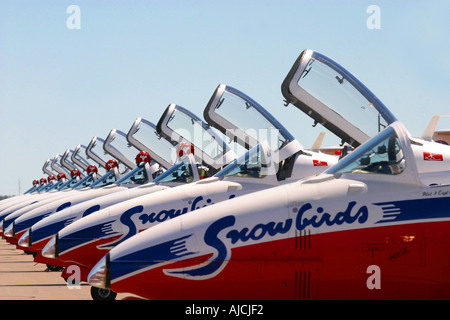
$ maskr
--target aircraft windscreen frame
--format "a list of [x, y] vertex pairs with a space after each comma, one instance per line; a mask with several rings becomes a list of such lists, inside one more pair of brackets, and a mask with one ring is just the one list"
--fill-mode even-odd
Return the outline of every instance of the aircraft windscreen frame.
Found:
[[[232, 151], [223, 139], [219, 137], [220, 132], [216, 131], [188, 110], [178, 105], [172, 104], [166, 109], [157, 126], [159, 133], [176, 144], [180, 143], [184, 141], [189, 143], [195, 147], [194, 155], [196, 159], [215, 169], [222, 167], [228, 163], [227, 158]], [[170, 133], [164, 131], [169, 129]]]
[[134, 159], [140, 151], [133, 145], [128, 142], [127, 138], [125, 133], [117, 129], [112, 129], [105, 140], [103, 147], [106, 152], [112, 155], [119, 160], [119, 162], [124, 164], [128, 169], [132, 169], [136, 167], [135, 163], [130, 159]]
[[216, 90], [204, 111], [204, 116], [208, 123], [213, 123], [215, 127], [224, 134], [232, 139], [236, 138], [239, 143], [247, 148], [256, 146], [258, 141], [268, 141], [273, 151], [278, 150], [295, 139], [285, 127], [277, 120], [263, 107], [253, 99], [241, 91], [233, 87], [221, 84]]
[[80, 174], [83, 179], [86, 176], [82, 173], [85, 169], [86, 168], [80, 167], [72, 161], [71, 157], [73, 153], [73, 150], [71, 149], [67, 149], [61, 157], [60, 161], [63, 166], [69, 170], [77, 169], [80, 170]]
[[172, 166], [174, 162], [172, 159], [174, 152], [174, 147], [170, 142], [159, 135], [154, 124], [151, 122], [143, 118], [137, 118], [127, 134], [127, 140], [137, 148], [149, 152], [153, 160], [166, 169], [168, 169]]
[[87, 160], [82, 156], [81, 151], [82, 150], [86, 151], [86, 146], [79, 144], [74, 150], [71, 156], [71, 160], [79, 166], [84, 168], [85, 171], [88, 168], [89, 164]]
[[148, 178], [147, 171], [144, 164], [136, 167], [125, 175], [116, 181], [115, 184], [137, 184], [139, 185], [144, 183], [148, 181]]
[[112, 171], [109, 171], [100, 178], [95, 181], [94, 183], [89, 186], [92, 188], [101, 188], [107, 186], [116, 182], [116, 176], [114, 170], [110, 170]]
[[[265, 156], [264, 148], [262, 144], [258, 144], [253, 148], [251, 149], [245, 154], [228, 165], [223, 169], [214, 175], [214, 177], [224, 178], [226, 177], [253, 178], [262, 179], [269, 175], [276, 175], [277, 168], [270, 165], [271, 164]], [[275, 163], [273, 164], [276, 166], [278, 165]]]
[[[103, 148], [103, 145], [105, 141], [102, 138], [98, 137], [93, 137], [88, 145], [86, 149], [86, 154], [88, 158], [92, 158], [93, 159], [103, 167], [104, 167], [104, 169], [106, 164], [109, 159], [103, 157], [107, 155], [107, 154]], [[98, 143], [102, 143], [100, 147]]]
[[159, 183], [164, 182], [164, 183], [175, 182], [188, 183], [194, 181], [195, 177], [189, 157], [187, 157], [175, 164], [152, 181], [155, 183]]
[[[292, 103], [315, 120], [315, 124], [319, 123], [329, 130], [333, 132], [344, 141], [356, 147], [375, 135], [397, 119], [385, 105], [360, 81], [343, 67], [331, 59], [317, 52], [305, 49], [299, 57], [283, 82], [282, 91], [288, 102]], [[368, 120], [372, 123], [367, 126]]]
[[96, 180], [94, 180], [94, 178], [92, 174], [88, 174], [87, 176], [78, 181], [79, 182], [72, 187], [73, 190], [77, 190], [82, 189], [86, 187], [91, 187], [92, 185]]
[[[367, 173], [378, 174], [387, 174], [396, 175], [402, 173], [405, 169], [406, 165], [402, 147], [395, 129], [391, 127], [387, 127], [384, 131], [367, 143], [359, 147], [350, 154], [342, 159], [335, 165], [324, 172], [326, 174], [360, 173], [367, 174]], [[387, 154], [388, 159], [384, 159]]]
[[58, 153], [52, 160], [50, 165], [52, 169], [56, 172], [61, 173], [61, 172], [66, 174], [70, 176], [70, 174], [68, 170], [64, 167], [59, 164], [61, 156]]

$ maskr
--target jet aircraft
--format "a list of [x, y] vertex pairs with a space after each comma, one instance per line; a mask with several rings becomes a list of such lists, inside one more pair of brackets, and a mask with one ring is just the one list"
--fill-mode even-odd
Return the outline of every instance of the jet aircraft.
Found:
[[[129, 293], [148, 299], [450, 299], [450, 279], [447, 274], [450, 263], [450, 186], [450, 147], [431, 141], [412, 137], [403, 125], [363, 84], [341, 66], [322, 54], [307, 49], [300, 55], [282, 86], [286, 99], [337, 134], [345, 141], [358, 147], [335, 165], [319, 175], [238, 197], [199, 209], [195, 214], [186, 214], [156, 225], [118, 244], [101, 259], [88, 275], [91, 286]], [[338, 107], [355, 108], [346, 115], [354, 118], [376, 110], [374, 122], [366, 122], [369, 131], [361, 130], [363, 122], [345, 120]], [[390, 121], [379, 120], [378, 115]], [[371, 139], [366, 132], [374, 133]]]
[[[89, 271], [104, 253], [119, 243], [139, 232], [161, 222], [200, 208], [254, 191], [269, 188], [321, 172], [328, 166], [337, 162], [338, 157], [305, 150], [295, 138], [266, 110], [255, 101], [240, 91], [229, 86], [219, 85], [210, 100], [204, 112], [205, 118], [208, 122], [245, 148], [254, 147], [239, 159], [229, 164], [211, 178], [142, 196], [110, 206], [76, 222], [60, 230], [42, 251], [43, 255], [57, 258], [68, 264], [75, 264]], [[168, 130], [165, 135], [174, 137], [174, 133], [169, 130], [171, 125], [158, 124]], [[169, 117], [169, 121], [176, 121]], [[214, 153], [220, 155], [222, 152]]]

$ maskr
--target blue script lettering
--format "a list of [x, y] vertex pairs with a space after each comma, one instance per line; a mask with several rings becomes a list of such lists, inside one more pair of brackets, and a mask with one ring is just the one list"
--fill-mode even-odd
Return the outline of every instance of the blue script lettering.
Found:
[[[210, 261], [206, 264], [201, 264], [196, 268], [194, 267], [177, 272], [178, 275], [182, 274], [188, 278], [198, 277], [205, 279], [215, 276], [224, 267], [226, 262], [231, 258], [231, 249], [230, 245], [223, 242], [219, 237], [219, 233], [228, 228], [233, 227], [236, 221], [236, 217], [232, 215], [228, 215], [219, 219], [214, 222], [206, 229], [204, 238], [205, 244], [214, 249], [216, 253]], [[348, 203], [347, 208], [333, 215], [323, 211], [325, 210], [320, 206], [316, 210], [311, 212], [312, 207], [311, 203], [304, 204], [298, 211], [295, 221], [295, 226], [298, 230], [302, 230], [309, 226], [317, 228], [325, 224], [328, 226], [337, 225], [341, 225], [345, 223], [351, 224], [356, 221], [361, 224], [367, 221], [368, 217], [368, 210], [366, 206], [361, 206], [356, 211], [355, 207], [357, 203], [354, 201]], [[250, 228], [232, 229], [226, 233], [226, 238], [230, 239], [231, 244], [235, 244], [239, 241], [245, 242], [249, 240], [258, 241], [267, 235], [271, 237], [289, 232], [293, 224], [293, 219], [290, 218], [280, 222], [271, 221], [267, 223], [259, 223]]]
[[171, 219], [184, 214], [188, 212], [193, 211], [202, 207], [212, 204], [212, 199], [206, 199], [202, 206], [202, 201], [205, 199], [201, 196], [199, 196], [194, 199], [189, 207], [185, 207], [180, 209], [174, 209], [162, 210], [159, 212], [153, 212], [149, 214], [145, 213], [139, 216], [140, 221], [141, 219], [142, 224], [158, 222], [162, 222], [166, 220]]
[[285, 222], [284, 227], [282, 222], [277, 223], [273, 222], [270, 222], [266, 224], [258, 224], [254, 226], [251, 230], [248, 228], [244, 228], [240, 231], [236, 230], [232, 230], [226, 234], [227, 238], [231, 239], [231, 243], [234, 244], [240, 240], [244, 242], [248, 241], [249, 239], [254, 240], [259, 240], [267, 234], [274, 236], [279, 233], [283, 234], [289, 231], [292, 225], [292, 219], [287, 219]]
[[222, 242], [218, 235], [221, 231], [234, 225], [235, 221], [235, 216], [226, 216], [211, 224], [207, 229], [204, 236], [205, 243], [216, 250], [216, 253], [214, 258], [210, 260], [205, 264], [201, 264], [197, 266], [199, 267], [185, 268], [179, 271], [166, 271], [167, 274], [178, 276], [183, 275], [182, 278], [199, 279], [206, 279], [212, 277], [220, 271], [226, 261], [229, 260], [231, 252], [225, 243]]
[[297, 215], [296, 222], [296, 228], [301, 231], [310, 225], [315, 228], [319, 227], [325, 223], [326, 225], [331, 226], [335, 224], [337, 225], [341, 225], [345, 223], [351, 224], [357, 220], [361, 224], [367, 221], [368, 217], [368, 210], [366, 206], [361, 206], [352, 217], [352, 214], [351, 214], [357, 202], [353, 201], [348, 203], [347, 210], [339, 212], [335, 214], [334, 219], [328, 212], [322, 212], [325, 210], [321, 207], [317, 207], [316, 212], [321, 216], [314, 214], [309, 218], [303, 216], [308, 211], [312, 209], [312, 205], [309, 203], [304, 204], [299, 210]]

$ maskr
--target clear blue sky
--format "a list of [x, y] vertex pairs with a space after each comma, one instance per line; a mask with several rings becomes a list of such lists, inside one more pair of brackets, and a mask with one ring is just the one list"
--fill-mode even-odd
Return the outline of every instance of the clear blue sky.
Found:
[[[127, 132], [134, 120], [139, 116], [156, 123], [168, 104], [177, 103], [202, 116], [203, 109], [217, 85], [223, 83], [233, 86], [250, 95], [279, 119], [306, 148], [312, 144], [318, 131], [311, 128], [312, 121], [291, 105], [285, 109], [280, 88], [283, 80], [293, 63], [303, 49], [314, 49], [336, 60], [363, 81], [415, 135], [420, 135], [433, 114], [449, 114], [450, 87], [449, 1], [375, 1], [281, 0], [274, 1], [256, 0], [138, 1], [60, 0], [48, 1], [0, 0], [0, 194], [17, 194], [19, 179], [22, 192], [30, 186], [33, 179], [43, 177], [42, 166], [46, 159], [82, 143], [87, 144], [93, 136], [105, 137], [113, 127]], [[71, 15], [65, 12], [70, 4], [80, 7], [80, 29], [69, 30], [65, 22]], [[369, 29], [365, 22], [372, 15], [365, 10], [373, 4], [380, 8], [380, 29]]]

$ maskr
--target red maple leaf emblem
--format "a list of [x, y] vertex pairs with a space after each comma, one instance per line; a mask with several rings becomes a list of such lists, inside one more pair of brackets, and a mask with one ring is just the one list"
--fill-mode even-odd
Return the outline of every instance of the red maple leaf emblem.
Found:
[[313, 165], [316, 166], [328, 166], [327, 162], [325, 161], [317, 160], [313, 160]]
[[435, 153], [427, 152], [423, 152], [423, 159], [426, 161], [443, 161], [443, 156], [444, 155]]

